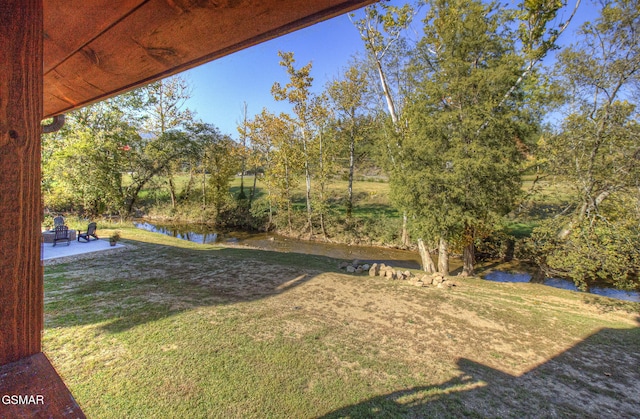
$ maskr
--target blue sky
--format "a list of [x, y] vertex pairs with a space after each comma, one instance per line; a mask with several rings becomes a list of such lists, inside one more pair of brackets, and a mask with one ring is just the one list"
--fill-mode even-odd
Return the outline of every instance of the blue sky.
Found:
[[[311, 74], [314, 78], [314, 90], [320, 92], [327, 82], [339, 76], [340, 72], [346, 68], [353, 56], [365, 53], [359, 34], [346, 14], [230, 55], [182, 73], [192, 86], [192, 96], [186, 106], [195, 111], [197, 118], [217, 126], [225, 133], [237, 137], [236, 125], [242, 120], [243, 101], [247, 103], [249, 118], [258, 113], [265, 107], [272, 112], [277, 113], [290, 110], [287, 104], [273, 100], [270, 91], [274, 82], [278, 81], [283, 84], [287, 82], [287, 76], [284, 69], [279, 65], [278, 51], [290, 51], [294, 53], [297, 69], [311, 61], [313, 65]], [[595, 16], [594, 8], [590, 0], [582, 0], [579, 15], [564, 34], [561, 43], [569, 43], [576, 28], [585, 20]], [[417, 31], [421, 31], [421, 22], [417, 21], [413, 24]], [[404, 1], [393, 0], [393, 4], [403, 4]], [[570, 0], [571, 7], [576, 3]]]
[[276, 80], [285, 85], [287, 81], [286, 71], [279, 65], [278, 51], [294, 51], [296, 69], [312, 61], [312, 75], [314, 79], [314, 89], [321, 90], [328, 81], [338, 76], [341, 70], [348, 65], [350, 58], [355, 54], [363, 51], [362, 42], [357, 31], [346, 14], [238, 52], [182, 73], [192, 85], [192, 96], [186, 106], [196, 111], [197, 117], [220, 128], [222, 132], [236, 136], [236, 125], [242, 118], [243, 101], [247, 103], [249, 117], [260, 112], [264, 106], [272, 112], [288, 111], [289, 107], [284, 103], [277, 103], [271, 96], [271, 87]]

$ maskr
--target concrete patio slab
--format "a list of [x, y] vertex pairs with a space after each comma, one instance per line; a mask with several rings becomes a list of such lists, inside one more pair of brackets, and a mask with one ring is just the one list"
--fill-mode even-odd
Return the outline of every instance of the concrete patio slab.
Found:
[[50, 243], [43, 243], [41, 249], [41, 260], [45, 261], [60, 258], [88, 253], [118, 249], [125, 247], [123, 244], [118, 243], [114, 246], [110, 246], [109, 240], [92, 240], [89, 242], [70, 241], [69, 246], [65, 243], [58, 243], [55, 247]]

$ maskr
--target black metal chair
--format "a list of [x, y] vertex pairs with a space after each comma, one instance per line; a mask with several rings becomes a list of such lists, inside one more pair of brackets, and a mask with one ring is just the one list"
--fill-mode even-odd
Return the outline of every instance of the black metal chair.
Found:
[[65, 225], [65, 222], [63, 217], [62, 216], [58, 216], [54, 218], [54, 227], [63, 226]]
[[53, 241], [53, 246], [56, 246], [57, 242], [60, 241], [66, 241], [68, 246], [70, 243], [68, 227], [63, 225], [61, 226], [56, 226], [55, 229], [55, 235]]
[[88, 226], [86, 233], [78, 232], [77, 239], [80, 243], [81, 238], [87, 242], [91, 241], [91, 237], [92, 237], [96, 240], [100, 239], [97, 237], [96, 232], [97, 227], [95, 222], [91, 222]]

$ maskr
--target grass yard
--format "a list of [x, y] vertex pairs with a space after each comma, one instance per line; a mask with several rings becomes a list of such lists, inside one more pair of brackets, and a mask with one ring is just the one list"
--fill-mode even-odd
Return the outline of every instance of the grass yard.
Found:
[[140, 230], [122, 228], [124, 251], [100, 254], [45, 268], [45, 320], [44, 349], [89, 418], [131, 418], [280, 417], [284, 418], [393, 417], [638, 417], [640, 407], [640, 305], [533, 284], [495, 283], [476, 279], [458, 280], [452, 289], [416, 288], [407, 282], [338, 273], [336, 260], [319, 257], [200, 245]]

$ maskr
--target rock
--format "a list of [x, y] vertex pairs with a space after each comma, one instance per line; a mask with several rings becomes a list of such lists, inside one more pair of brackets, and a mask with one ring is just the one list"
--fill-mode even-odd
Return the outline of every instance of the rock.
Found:
[[426, 285], [431, 285], [433, 281], [433, 278], [429, 275], [426, 274], [422, 276], [420, 280]]
[[438, 275], [434, 275], [432, 279], [432, 284], [435, 285], [440, 285], [444, 280], [444, 278], [442, 276]]
[[420, 280], [418, 280], [413, 283], [413, 284], [418, 287], [423, 287], [424, 285], [424, 283]]
[[346, 271], [349, 273], [354, 273], [356, 272], [356, 268], [354, 268], [354, 267], [350, 265], [346, 267]]
[[403, 273], [406, 278], [411, 278], [413, 276], [411, 272], [409, 270], [405, 270]]
[[385, 277], [389, 279], [396, 279], [394, 270], [391, 268], [387, 268], [385, 271]]
[[346, 262], [341, 262], [339, 265], [339, 269], [345, 269], [350, 265]]
[[369, 264], [365, 264], [361, 266], [363, 271], [368, 271], [370, 269], [370, 265]]
[[363, 272], [363, 270], [362, 266], [357, 266], [359, 267], [355, 268], [355, 273], [358, 273], [359, 274]]
[[369, 276], [374, 277], [372, 276], [377, 276], [379, 273], [379, 267], [377, 263], [373, 263], [373, 264], [369, 269]]
[[351, 266], [356, 267], [359, 265], [360, 265], [360, 261], [356, 259], [351, 263]]
[[403, 280], [407, 279], [404, 273], [405, 272], [397, 271], [396, 270], [396, 275], [397, 279], [402, 280]]

